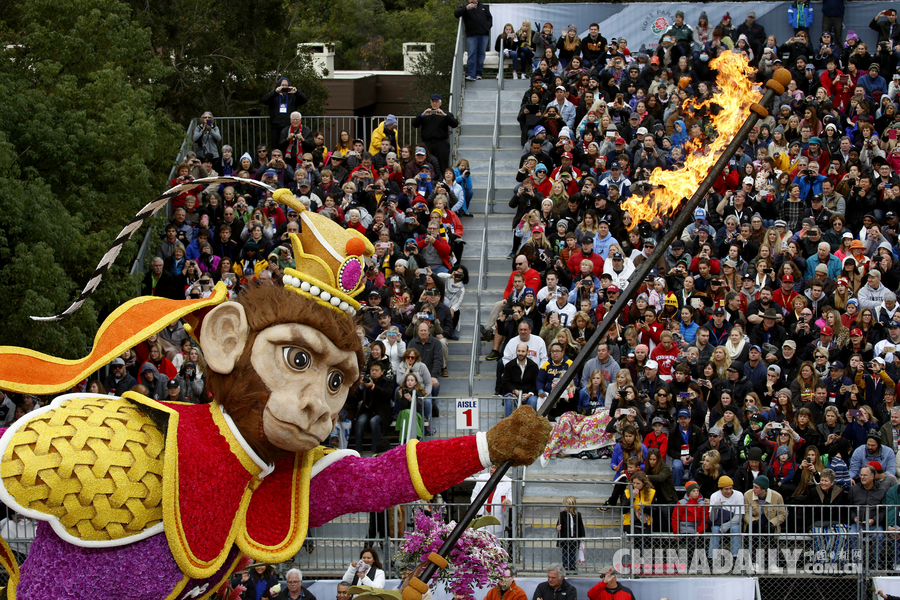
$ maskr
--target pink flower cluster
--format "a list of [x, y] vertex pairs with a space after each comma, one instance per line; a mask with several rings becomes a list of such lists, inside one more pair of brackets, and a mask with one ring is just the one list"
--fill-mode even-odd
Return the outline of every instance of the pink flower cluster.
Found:
[[[472, 597], [475, 589], [482, 589], [495, 585], [500, 580], [509, 560], [509, 555], [493, 534], [483, 529], [475, 530], [468, 527], [448, 556], [449, 567], [438, 570], [430, 584], [434, 589], [439, 581], [449, 592], [462, 597]], [[404, 532], [404, 539], [395, 558], [396, 564], [402, 568], [415, 569], [432, 552], [437, 552], [449, 536], [455, 526], [454, 522], [444, 523], [439, 513], [429, 514], [417, 509], [414, 521], [416, 530]]]

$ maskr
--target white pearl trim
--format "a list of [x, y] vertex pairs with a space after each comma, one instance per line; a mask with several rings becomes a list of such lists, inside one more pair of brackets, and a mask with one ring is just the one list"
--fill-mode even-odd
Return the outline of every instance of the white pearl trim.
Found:
[[356, 310], [347, 302], [334, 295], [327, 291], [322, 290], [318, 287], [289, 274], [285, 274], [282, 278], [283, 284], [300, 289], [337, 308], [338, 308], [352, 317], [356, 315]]

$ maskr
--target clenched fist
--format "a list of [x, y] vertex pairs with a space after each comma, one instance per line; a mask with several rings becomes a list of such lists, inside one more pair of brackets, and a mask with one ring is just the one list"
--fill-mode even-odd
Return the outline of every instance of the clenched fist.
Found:
[[510, 416], [503, 419], [486, 433], [491, 461], [496, 465], [510, 460], [514, 466], [526, 466], [532, 464], [542, 453], [548, 442], [552, 427], [549, 421], [544, 417], [540, 417], [532, 407], [524, 405], [516, 409]]

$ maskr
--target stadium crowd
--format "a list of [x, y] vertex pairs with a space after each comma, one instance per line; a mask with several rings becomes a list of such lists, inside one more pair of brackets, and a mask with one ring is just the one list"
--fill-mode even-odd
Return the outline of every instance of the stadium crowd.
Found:
[[[621, 481], [606, 504], [617, 505], [632, 490], [654, 491], [657, 503], [702, 504], [723, 490], [742, 507], [736, 521], [760, 519], [759, 503], [822, 504], [896, 503], [900, 498], [896, 482], [900, 411], [896, 404], [900, 370], [900, 338], [898, 241], [900, 206], [898, 92], [900, 88], [900, 29], [893, 9], [877, 14], [870, 25], [879, 35], [872, 52], [852, 29], [839, 41], [839, 20], [811, 40], [812, 13], [792, 6], [795, 36], [780, 42], [757, 23], [751, 10], [736, 27], [726, 12], [714, 27], [704, 11], [696, 27], [686, 24], [680, 10], [655, 49], [630, 49], [625, 38], [605, 38], [594, 23], [583, 37], [570, 24], [557, 36], [551, 23], [506, 25], [494, 48], [513, 61], [514, 77], [531, 80], [518, 115], [523, 147], [509, 204], [514, 210], [510, 254], [514, 269], [481, 334], [493, 347], [486, 360], [497, 361], [496, 393], [506, 398], [507, 412], [520, 402], [536, 406], [549, 394], [605, 315], [631, 282], [635, 269], [649, 259], [670, 222], [665, 216], [635, 223], [622, 202], [642, 193], [653, 169], [678, 170], [689, 155], [706, 152], [716, 133], [708, 101], [716, 90], [714, 59], [724, 53], [740, 53], [755, 70], [755, 82], [766, 82], [776, 68], [789, 68], [793, 80], [719, 177], [683, 232], [654, 266], [554, 410], [554, 431], [541, 463], [561, 457], [608, 458]], [[686, 521], [707, 522], [710, 514], [689, 508], [653, 517], [653, 530], [679, 531]], [[780, 532], [785, 514], [765, 510], [761, 520]], [[651, 516], [635, 513], [638, 527], [649, 526]], [[895, 514], [877, 526], [898, 529]]]
[[[795, 36], [780, 43], [757, 23], [752, 10], [736, 28], [727, 12], [713, 28], [705, 12], [693, 27], [680, 12], [655, 49], [630, 50], [624, 38], [605, 38], [594, 23], [583, 37], [570, 25], [557, 38], [552, 24], [505, 26], [494, 47], [513, 62], [514, 76], [531, 80], [518, 116], [523, 149], [509, 205], [513, 210], [510, 257], [515, 268], [480, 335], [493, 346], [486, 360], [497, 361], [496, 393], [505, 397], [508, 412], [519, 401], [535, 406], [548, 395], [642, 263], [647, 261], [669, 223], [665, 216], [636, 224], [623, 206], [655, 169], [678, 170], [690, 153], [703, 153], [716, 134], [710, 107], [694, 108], [715, 93], [714, 58], [727, 51], [745, 56], [762, 83], [780, 66], [791, 70], [793, 81], [732, 160], [679, 238], [665, 252], [554, 411], [554, 432], [542, 462], [568, 455], [588, 459], [609, 458], [620, 481], [607, 505], [653, 491], [658, 502], [684, 505], [671, 513], [625, 511], [638, 527], [661, 531], [699, 531], [708, 521], [724, 533], [730, 517], [774, 532], [793, 525], [782, 504], [900, 505], [896, 476], [900, 430], [900, 319], [897, 296], [900, 280], [899, 27], [892, 9], [871, 21], [879, 39], [872, 53], [851, 29], [841, 43], [841, 26], [810, 39], [811, 14], [794, 14]], [[173, 186], [214, 175], [232, 175], [290, 189], [308, 208], [368, 237], [377, 248], [368, 268], [358, 333], [368, 356], [358, 394], [344, 408], [359, 451], [369, 430], [373, 452], [383, 449], [382, 436], [415, 396], [424, 410], [424, 436], [448, 365], [448, 340], [456, 339], [468, 272], [463, 264], [463, 224], [473, 189], [468, 161], [449, 162], [446, 133], [458, 123], [437, 94], [415, 120], [425, 144], [400, 147], [396, 119], [389, 115], [367, 141], [341, 131], [335, 148], [326, 148], [324, 132], [308, 130], [297, 110], [306, 99], [284, 79], [262, 100], [270, 107], [273, 144], [235, 150], [223, 141], [213, 115], [205, 112], [193, 133], [194, 149], [176, 169]], [[255, 186], [211, 184], [189, 187], [172, 200], [173, 214], [155, 250], [142, 292], [172, 298], [203, 298], [222, 280], [233, 295], [248, 285], [279, 285], [283, 269], [294, 266], [289, 234], [298, 231], [298, 214]], [[207, 402], [203, 354], [177, 321], [112, 362], [109, 377], [82, 382], [78, 389], [103, 394], [138, 388], [151, 398]], [[726, 505], [736, 490], [735, 511], [716, 518], [693, 505], [721, 494]], [[39, 398], [3, 398], [7, 422], [41, 404]], [[885, 513], [877, 528], [900, 529], [896, 511]], [[860, 525], [848, 512], [846, 526]]]

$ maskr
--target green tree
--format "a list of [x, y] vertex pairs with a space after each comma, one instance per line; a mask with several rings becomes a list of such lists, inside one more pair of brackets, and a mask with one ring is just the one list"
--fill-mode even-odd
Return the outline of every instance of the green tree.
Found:
[[141, 23], [151, 29], [153, 53], [174, 68], [159, 81], [169, 88], [161, 104], [176, 121], [185, 124], [208, 109], [218, 116], [261, 114], [263, 108], [259, 101], [263, 95], [272, 89], [276, 76], [285, 76], [310, 99], [303, 113], [321, 114], [327, 99], [327, 91], [313, 68], [308, 52], [298, 52], [298, 43], [308, 41], [299, 35], [298, 26], [302, 19], [315, 19], [304, 3], [278, 0], [255, 0], [248, 2], [225, 2], [209, 0], [127, 0]]
[[54, 315], [69, 306], [117, 234], [140, 207], [166, 187], [166, 178], [183, 133], [156, 104], [166, 92], [160, 82], [170, 71], [151, 51], [149, 31], [137, 25], [128, 6], [116, 0], [71, 0], [64, 9], [51, 0], [26, 0], [17, 4], [18, 19], [5, 38], [13, 41], [0, 58], [0, 293], [3, 298], [0, 343], [26, 346], [65, 357], [81, 356], [91, 343], [100, 318], [134, 295], [136, 284], [128, 274], [141, 234], [126, 246], [95, 295], [76, 315], [56, 324], [33, 322], [28, 315]]

